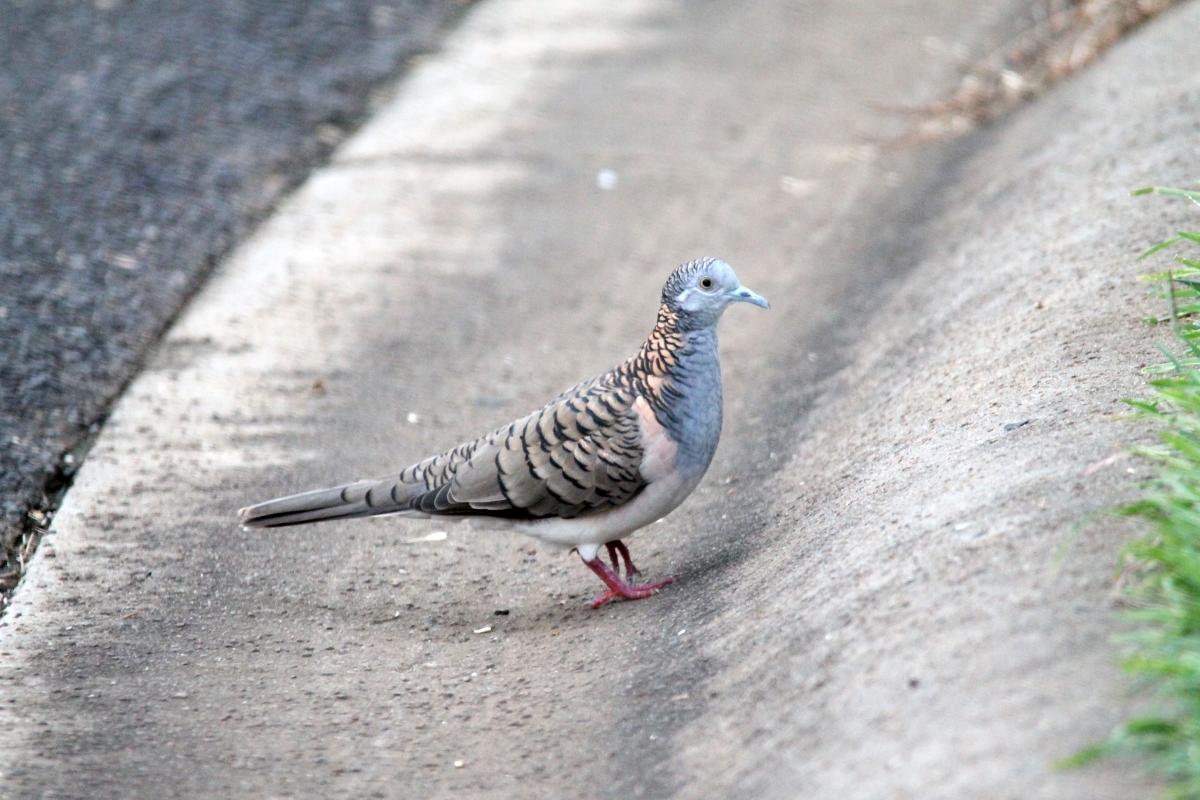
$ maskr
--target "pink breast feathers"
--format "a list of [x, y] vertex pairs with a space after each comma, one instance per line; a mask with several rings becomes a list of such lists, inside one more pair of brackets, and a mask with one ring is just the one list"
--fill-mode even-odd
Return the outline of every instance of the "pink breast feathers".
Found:
[[638, 415], [643, 453], [640, 469], [643, 478], [650, 483], [669, 477], [675, 472], [677, 446], [655, 416], [648, 402], [640, 396], [632, 406]]

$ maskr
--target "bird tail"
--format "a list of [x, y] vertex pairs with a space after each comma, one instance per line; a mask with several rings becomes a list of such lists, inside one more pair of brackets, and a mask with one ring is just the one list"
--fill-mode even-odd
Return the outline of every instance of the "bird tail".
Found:
[[247, 527], [280, 527], [322, 521], [411, 512], [411, 508], [405, 487], [393, 478], [375, 481], [366, 480], [324, 489], [315, 490], [271, 500], [244, 508], [239, 511], [240, 525]]

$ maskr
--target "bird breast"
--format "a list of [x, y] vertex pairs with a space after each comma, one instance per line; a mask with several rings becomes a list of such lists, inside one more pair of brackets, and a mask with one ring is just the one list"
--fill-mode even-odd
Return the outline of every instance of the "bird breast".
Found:
[[659, 422], [649, 404], [643, 397], [638, 397], [633, 406], [638, 416], [643, 454], [639, 472], [647, 482], [651, 483], [665, 479], [676, 471], [678, 451], [678, 445], [669, 435], [663, 425]]

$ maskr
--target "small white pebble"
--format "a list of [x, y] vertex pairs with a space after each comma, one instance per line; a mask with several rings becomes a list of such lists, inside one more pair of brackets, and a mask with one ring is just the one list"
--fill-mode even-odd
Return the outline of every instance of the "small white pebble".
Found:
[[596, 177], [596, 184], [598, 188], [604, 191], [610, 191], [616, 187], [619, 179], [617, 172], [608, 168], [598, 170]]
[[783, 192], [791, 196], [798, 198], [806, 197], [814, 192], [817, 188], [817, 184], [815, 180], [788, 175], [783, 175], [780, 180], [780, 187]]
[[473, 631], [476, 634], [484, 634], [492, 631], [493, 630], [492, 626], [489, 625], [482, 627]]
[[685, 634], [686, 632], [686, 628], [682, 628], [677, 632], [677, 636], [681, 636]]
[[1012, 92], [1020, 92], [1026, 88], [1027, 83], [1024, 77], [1019, 73], [1013, 70], [1006, 69], [1001, 71], [1001, 81], [1005, 88]]
[[463, 768], [465, 765], [465, 761], [458, 759], [453, 762], [453, 766], [456, 768]]
[[415, 412], [409, 411], [406, 416], [406, 423], [415, 425], [419, 423], [420, 419], [419, 415]]
[[434, 531], [424, 536], [406, 539], [405, 543], [411, 544], [427, 542], [433, 542], [444, 541], [448, 535], [446, 531]]

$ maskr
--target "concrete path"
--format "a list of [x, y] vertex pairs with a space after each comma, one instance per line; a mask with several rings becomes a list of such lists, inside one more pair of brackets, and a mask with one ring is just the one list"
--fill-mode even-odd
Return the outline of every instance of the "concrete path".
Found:
[[[998, 130], [951, 147], [885, 153], [868, 142], [895, 129], [866, 104], [929, 99], [954, 79], [954, 47], [983, 48], [1003, 31], [1017, 2], [980, 12], [946, 2], [669, 5], [648, 0], [576, 5], [490, 0], [401, 86], [393, 102], [226, 262], [122, 400], [79, 477], [0, 630], [0, 785], [14, 797], [498, 797], [1114, 798], [1147, 796], [1137, 776], [1109, 767], [1063, 774], [1048, 765], [1105, 732], [1128, 709], [1110, 651], [1112, 555], [1123, 533], [1102, 525], [1071, 536], [1070, 521], [1112, 502], [1130, 479], [1111, 460], [1127, 430], [1106, 423], [1154, 350], [1137, 317], [1147, 304], [1126, 257], [1165, 215], [1124, 201], [1129, 185], [1169, 177], [1190, 128], [1176, 108], [1197, 80], [1185, 63], [1145, 55], [1188, 52], [1179, 32], [1195, 29], [1198, 6], [1184, 6], [1114, 52], [1099, 68]], [[643, 569], [679, 579], [656, 599], [593, 612], [584, 605], [596, 585], [577, 560], [508, 536], [449, 529], [444, 541], [421, 541], [430, 525], [381, 520], [247, 534], [234, 526], [236, 507], [280, 492], [382, 473], [535, 406], [552, 393], [628, 354], [652, 323], [660, 280], [678, 260], [718, 253], [773, 302], [770, 314], [729, 313], [722, 332], [728, 409], [725, 438], [709, 478], [686, 506], [633, 542]], [[1109, 157], [1157, 134], [1129, 163]]]

